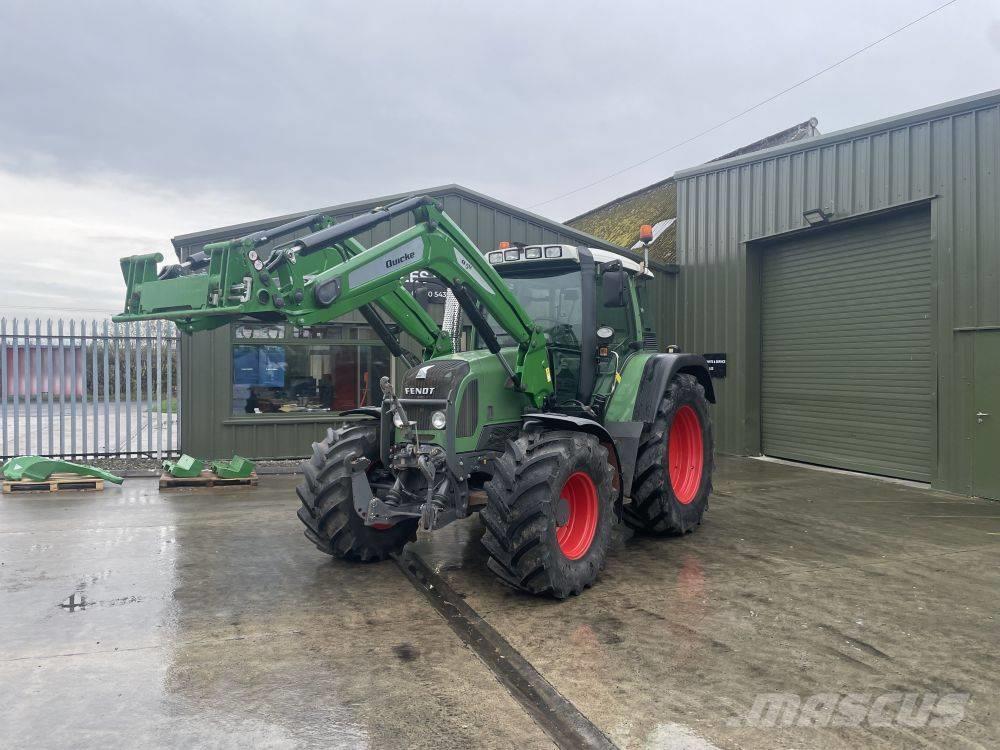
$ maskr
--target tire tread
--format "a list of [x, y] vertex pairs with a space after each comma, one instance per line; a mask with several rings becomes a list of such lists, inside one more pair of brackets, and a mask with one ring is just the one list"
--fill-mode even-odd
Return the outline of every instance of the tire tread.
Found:
[[360, 457], [377, 459], [378, 427], [374, 424], [359, 423], [328, 429], [325, 440], [312, 445], [313, 455], [302, 464], [303, 481], [295, 488], [302, 506], [296, 514], [305, 527], [304, 534], [319, 550], [334, 557], [363, 562], [382, 561], [414, 537], [416, 524], [406, 521], [398, 523], [391, 529], [381, 531], [365, 526], [354, 510], [353, 501], [350, 462]]

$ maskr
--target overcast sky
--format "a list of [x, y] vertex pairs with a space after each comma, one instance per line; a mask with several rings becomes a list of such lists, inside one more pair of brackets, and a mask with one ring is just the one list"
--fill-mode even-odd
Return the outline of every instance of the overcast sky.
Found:
[[[121, 308], [119, 255], [154, 249], [170, 252], [169, 237], [222, 224], [456, 182], [525, 208], [593, 181], [717, 123], [845, 56], [940, 4], [945, 0], [839, 0], [835, 2], [501, 2], [295, 2], [291, 0], [197, 0], [61, 2], [3, 0], [0, 4], [0, 256], [5, 284], [0, 294], [0, 312], [9, 316], [72, 314], [80, 317]], [[815, 115], [826, 132], [1000, 87], [1000, 1], [962, 0], [838, 68], [706, 137], [581, 193], [537, 208], [558, 221]]]

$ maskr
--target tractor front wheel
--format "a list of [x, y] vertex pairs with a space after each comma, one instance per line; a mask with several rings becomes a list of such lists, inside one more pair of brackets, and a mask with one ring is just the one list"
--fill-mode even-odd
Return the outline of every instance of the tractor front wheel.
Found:
[[305, 536], [321, 551], [334, 557], [365, 562], [379, 561], [398, 551], [415, 536], [417, 522], [408, 520], [388, 526], [367, 526], [355, 510], [352, 497], [351, 463], [361, 456], [370, 460], [369, 477], [374, 480], [383, 471], [378, 454], [378, 427], [375, 423], [364, 422], [328, 430], [326, 439], [313, 445], [313, 456], [302, 464], [304, 479], [295, 489], [302, 503], [297, 515], [305, 526]]
[[644, 427], [636, 465], [631, 502], [623, 507], [623, 521], [636, 531], [662, 535], [683, 534], [692, 530], [701, 523], [711, 493], [714, 456], [713, 430], [704, 390], [695, 377], [681, 373], [670, 384], [653, 421]]
[[480, 518], [487, 529], [482, 540], [490, 555], [488, 565], [502, 580], [516, 588], [535, 594], [548, 594], [560, 599], [577, 594], [593, 583], [604, 564], [615, 518], [611, 468], [606, 450], [593, 435], [568, 431], [535, 429], [526, 432], [510, 443], [502, 457], [497, 460], [493, 476], [485, 485], [488, 500]]

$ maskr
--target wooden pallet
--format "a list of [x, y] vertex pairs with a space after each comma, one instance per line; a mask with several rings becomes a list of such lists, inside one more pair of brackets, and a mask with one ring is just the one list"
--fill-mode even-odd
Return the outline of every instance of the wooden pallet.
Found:
[[252, 473], [250, 477], [226, 479], [219, 477], [209, 470], [205, 470], [198, 476], [181, 478], [165, 473], [161, 473], [158, 486], [162, 489], [178, 488], [234, 486], [255, 486], [259, 483], [257, 473]]
[[48, 479], [39, 481], [31, 480], [4, 480], [2, 484], [2, 492], [6, 494], [21, 492], [29, 493], [67, 491], [100, 491], [104, 489], [104, 480], [100, 478], [83, 476], [69, 473], [54, 473]]

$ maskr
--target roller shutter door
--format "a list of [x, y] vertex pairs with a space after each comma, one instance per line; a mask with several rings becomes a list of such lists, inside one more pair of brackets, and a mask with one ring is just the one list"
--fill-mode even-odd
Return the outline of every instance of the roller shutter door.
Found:
[[920, 210], [885, 219], [817, 232], [815, 237], [782, 241], [762, 250], [762, 447], [767, 455], [859, 471], [923, 481], [930, 481], [934, 440], [934, 378], [932, 353], [930, 211]]

